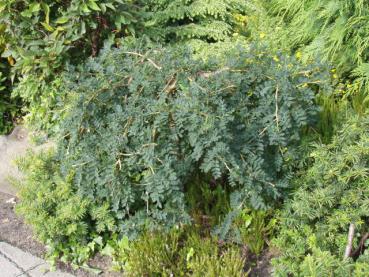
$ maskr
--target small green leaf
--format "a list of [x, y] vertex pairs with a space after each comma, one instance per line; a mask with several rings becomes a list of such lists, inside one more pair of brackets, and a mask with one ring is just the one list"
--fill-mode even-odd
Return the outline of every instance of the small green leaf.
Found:
[[58, 24], [63, 24], [67, 22], [68, 22], [69, 18], [64, 16], [59, 18], [54, 22]]
[[49, 24], [49, 20], [50, 10], [49, 6], [45, 3], [43, 3], [45, 2], [41, 3], [41, 6], [45, 13], [45, 21], [48, 25]]
[[54, 28], [45, 22], [41, 22], [41, 24], [46, 30], [51, 32], [54, 31]]
[[0, 11], [1, 13], [4, 9], [5, 11], [6, 5], [7, 7], [6, 3], [0, 3]]
[[105, 6], [115, 11], [116, 9], [112, 3], [106, 3]]
[[88, 4], [89, 7], [93, 10], [97, 11], [101, 11], [100, 7], [96, 4], [97, 3], [93, 1], [89, 1]]
[[90, 10], [86, 4], [84, 3], [82, 6], [82, 11], [86, 13], [89, 13], [90, 11]]
[[30, 7], [28, 8], [31, 13], [34, 13], [40, 11], [41, 7], [40, 3], [32, 3], [28, 6]]

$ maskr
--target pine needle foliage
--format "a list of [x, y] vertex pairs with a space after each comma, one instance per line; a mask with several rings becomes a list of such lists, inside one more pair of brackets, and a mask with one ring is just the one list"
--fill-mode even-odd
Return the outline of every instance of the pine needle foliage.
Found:
[[354, 117], [349, 120], [332, 140], [331, 144], [326, 145], [318, 144], [310, 156], [314, 161], [304, 176], [296, 181], [299, 187], [290, 200], [286, 203], [281, 216], [280, 233], [274, 242], [283, 254], [274, 263], [276, 276], [364, 276], [368, 271], [368, 263], [369, 253], [365, 252], [354, 263], [351, 258], [342, 262], [347, 242], [347, 236], [350, 223], [355, 223], [357, 234], [354, 238], [353, 249], [357, 248], [361, 236], [368, 231], [367, 213], [369, 202], [369, 119], [367, 115], [365, 118]]
[[116, 230], [115, 220], [107, 203], [99, 203], [99, 205], [94, 205], [91, 201], [76, 194], [73, 185], [73, 171], [65, 178], [60, 175], [59, 166], [55, 161], [53, 152], [49, 151], [38, 154], [29, 154], [26, 158], [19, 160], [19, 166], [26, 178], [18, 184], [20, 189], [19, 196], [21, 201], [17, 206], [17, 211], [33, 229], [38, 239], [47, 246], [49, 259], [53, 262], [60, 257], [65, 261], [70, 261], [74, 264], [82, 264], [94, 253], [94, 239], [101, 240], [103, 234], [113, 232]]
[[192, 39], [199, 39], [211, 42], [221, 41], [230, 37], [233, 33], [236, 26], [240, 23], [237, 19], [237, 15], [240, 16], [244, 12], [245, 2], [238, 0], [149, 0], [147, 4], [149, 22], [146, 24], [152, 34], [150, 35], [155, 38], [163, 38], [168, 41], [180, 41]]
[[144, 226], [151, 228], [161, 224], [168, 226], [189, 221], [184, 194], [195, 175], [202, 176], [204, 181], [211, 179], [223, 186], [228, 186], [240, 206], [247, 203], [256, 208], [266, 207], [272, 201], [279, 198], [284, 188], [288, 186], [290, 166], [297, 157], [296, 146], [300, 139], [300, 130], [312, 122], [317, 112], [311, 87], [319, 85], [325, 75], [313, 66], [308, 68], [301, 66], [295, 59], [279, 55], [270, 55], [266, 47], [254, 45], [248, 49], [238, 46], [228, 52], [229, 60], [225, 65], [214, 60], [210, 63], [193, 60], [188, 49], [177, 48], [143, 47], [139, 41], [139, 46], [126, 45], [119, 49], [105, 50], [100, 57], [90, 60], [81, 70], [71, 69], [65, 79], [70, 81], [65, 88], [74, 98], [61, 128], [61, 138], [58, 144], [58, 156], [63, 174], [68, 175], [70, 171], [75, 172], [73, 183], [78, 192], [92, 201], [101, 202], [108, 201], [120, 222], [121, 231], [125, 233], [138, 230]]

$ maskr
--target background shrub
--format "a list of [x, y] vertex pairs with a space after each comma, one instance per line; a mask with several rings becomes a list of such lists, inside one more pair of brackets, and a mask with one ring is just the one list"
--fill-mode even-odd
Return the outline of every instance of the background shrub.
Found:
[[[121, 37], [133, 34], [136, 20], [137, 10], [131, 1], [111, 0], [90, 0], [56, 1], [46, 0], [42, 1], [24, 0], [5, 0], [0, 3], [0, 52], [2, 57], [8, 59], [11, 65], [11, 70], [5, 76], [9, 85], [7, 94], [19, 97], [24, 100], [23, 109], [27, 112], [29, 121], [38, 129], [49, 130], [55, 122], [54, 110], [58, 100], [56, 94], [58, 87], [54, 80], [67, 63], [78, 64], [91, 55], [95, 57], [107, 38]], [[19, 80], [19, 85], [14, 91], [12, 86], [16, 86]], [[1, 45], [1, 38], [5, 38], [5, 42]], [[12, 110], [9, 104], [6, 109]]]
[[356, 112], [362, 113], [368, 108], [369, 102], [368, 94], [369, 92], [368, 80], [369, 74], [368, 57], [368, 50], [369, 46], [368, 35], [369, 30], [366, 23], [366, 19], [369, 13], [369, 5], [367, 1], [313, 0], [306, 1], [290, 0], [274, 0], [266, 7], [271, 11], [280, 15], [284, 23], [279, 31], [281, 43], [286, 46], [287, 49], [298, 50], [299, 55], [305, 60], [314, 59], [318, 57], [325, 61], [330, 62], [336, 70], [332, 74], [344, 93], [341, 97], [347, 97], [351, 100]]
[[173, 1], [167, 0], [148, 0], [145, 7], [149, 21], [145, 24], [148, 29], [146, 32], [156, 40], [160, 38], [170, 42], [175, 42], [184, 41], [192, 39], [198, 39], [210, 42], [214, 42], [226, 40], [236, 32], [242, 31], [242, 26], [244, 19], [245, 1], [235, 0], [213, 0], [209, 1], [205, 0], [195, 1], [191, 0], [189, 1], [177, 0]]

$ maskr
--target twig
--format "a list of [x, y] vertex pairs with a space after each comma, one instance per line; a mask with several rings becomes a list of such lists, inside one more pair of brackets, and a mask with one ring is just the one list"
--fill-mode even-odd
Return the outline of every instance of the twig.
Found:
[[221, 73], [225, 71], [231, 70], [230, 69], [229, 67], [225, 67], [223, 68], [222, 68], [218, 70], [210, 72], [200, 72], [197, 74], [201, 77], [208, 78]]
[[349, 258], [352, 251], [352, 246], [355, 230], [355, 226], [352, 222], [349, 227], [348, 238], [348, 242], [345, 251], [344, 255], [344, 259], [345, 259]]
[[278, 99], [278, 95], [279, 89], [278, 85], [277, 85], [275, 93], [275, 102], [276, 100], [275, 109], [275, 121], [276, 119], [277, 130], [279, 130], [279, 119], [278, 112], [279, 114]]
[[362, 237], [358, 245], [357, 249], [353, 251], [350, 255], [350, 257], [351, 257], [355, 260], [363, 253], [366, 248], [365, 243], [369, 238], [369, 233], [365, 233]]
[[158, 65], [151, 59], [146, 57], [146, 56], [139, 53], [133, 52], [124, 52], [125, 54], [129, 54], [141, 57], [145, 59], [151, 63], [156, 69], [161, 70], [162, 68], [162, 67]]

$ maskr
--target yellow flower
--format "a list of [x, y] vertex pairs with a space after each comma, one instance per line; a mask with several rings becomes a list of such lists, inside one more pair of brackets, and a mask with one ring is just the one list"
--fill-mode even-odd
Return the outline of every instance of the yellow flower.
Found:
[[338, 75], [337, 74], [333, 74], [333, 78], [336, 79], [338, 78]]
[[260, 35], [259, 35], [262, 40], [266, 35], [265, 33], [264, 33], [260, 33]]
[[274, 56], [273, 59], [274, 61], [279, 62], [281, 60], [276, 56]]
[[7, 57], [8, 62], [12, 67], [15, 63], [15, 61], [12, 56], [8, 56], [10, 57]]
[[297, 51], [295, 55], [297, 59], [301, 59], [302, 58], [302, 54], [299, 50], [298, 53]]

